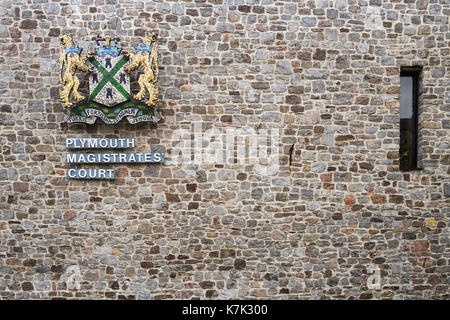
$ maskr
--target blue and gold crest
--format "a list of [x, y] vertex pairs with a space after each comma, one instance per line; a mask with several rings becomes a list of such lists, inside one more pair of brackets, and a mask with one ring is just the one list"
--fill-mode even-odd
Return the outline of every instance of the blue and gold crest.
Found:
[[[156, 122], [161, 119], [155, 105], [159, 91], [155, 84], [158, 76], [158, 53], [156, 44], [157, 36], [153, 33], [151, 37], [145, 37], [135, 50], [135, 54], [118, 46], [119, 38], [107, 36], [103, 37], [98, 36], [93, 38], [97, 45], [95, 50], [81, 56], [82, 49], [74, 44], [71, 36], [61, 36], [60, 58], [61, 82], [65, 88], [59, 92], [66, 109], [69, 114], [68, 123], [81, 122], [91, 124], [95, 122], [97, 118], [101, 118], [105, 123], [112, 124], [118, 123], [125, 116], [130, 123], [136, 123], [144, 121]], [[80, 82], [74, 72], [78, 69], [89, 73], [89, 96], [85, 98], [77, 91]], [[139, 77], [138, 82], [140, 91], [132, 96], [129, 72], [140, 67], [143, 71]], [[76, 103], [70, 102], [70, 94], [75, 99]]]

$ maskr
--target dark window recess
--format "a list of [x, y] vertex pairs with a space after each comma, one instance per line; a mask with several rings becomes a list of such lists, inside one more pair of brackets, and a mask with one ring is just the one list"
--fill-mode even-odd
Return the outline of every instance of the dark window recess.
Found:
[[411, 170], [418, 169], [418, 116], [419, 94], [419, 81], [421, 69], [417, 68], [401, 68], [400, 83], [401, 88], [400, 97], [400, 170]]

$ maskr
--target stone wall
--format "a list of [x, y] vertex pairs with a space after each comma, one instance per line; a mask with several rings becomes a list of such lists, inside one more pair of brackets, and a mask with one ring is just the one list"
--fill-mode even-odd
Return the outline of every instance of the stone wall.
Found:
[[[284, 1], [260, 0], [126, 1], [114, 0], [0, 0], [0, 215], [0, 295], [2, 299], [59, 298], [132, 299], [204, 299], [255, 298], [286, 299], [322, 298], [449, 299], [449, 214], [450, 40], [448, 0], [344, 0]], [[67, 125], [58, 94], [58, 35], [71, 33], [76, 43], [87, 50], [93, 48], [93, 35], [119, 35], [123, 47], [132, 48], [147, 31], [158, 31], [160, 58], [160, 100], [157, 104], [166, 117], [161, 123], [130, 125], [125, 120], [117, 125]], [[174, 145], [172, 133], [179, 129], [191, 130], [196, 122], [206, 128], [278, 128], [281, 142], [279, 167], [271, 172], [255, 170], [255, 165], [170, 162], [170, 156], [164, 165], [115, 165], [117, 179], [110, 181], [84, 181], [66, 179], [65, 139], [79, 137], [135, 137], [138, 151], [164, 151], [168, 156]], [[420, 171], [399, 172], [399, 75], [401, 66], [423, 66], [420, 113]], [[381, 288], [370, 288], [370, 277], [381, 280]]]

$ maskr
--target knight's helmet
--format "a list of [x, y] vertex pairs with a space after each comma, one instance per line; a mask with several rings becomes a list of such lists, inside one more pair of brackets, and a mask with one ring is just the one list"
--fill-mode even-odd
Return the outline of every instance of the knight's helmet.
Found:
[[81, 53], [81, 49], [76, 45], [73, 43], [72, 36], [70, 35], [64, 35], [60, 36], [61, 45], [65, 46], [64, 47], [65, 54], [67, 55], [71, 53], [74, 53], [79, 55]]
[[[121, 50], [117, 46], [117, 42], [121, 40], [118, 37], [112, 38], [109, 36], [102, 37], [98, 36], [92, 39], [96, 41], [97, 47], [96, 52], [99, 57], [103, 57], [109, 55], [115, 57], [120, 55]], [[104, 41], [107, 43], [104, 45], [99, 44], [99, 41]], [[115, 44], [111, 44], [111, 40], [115, 42]]]
[[136, 49], [136, 53], [141, 52], [148, 52], [150, 55], [152, 48], [153, 44], [156, 40], [157, 42], [158, 35], [153, 32], [152, 33], [151, 37], [149, 37], [145, 36], [144, 41], [138, 45]]
[[78, 46], [74, 45], [75, 46], [67, 47], [66, 46], [65, 51], [66, 55], [71, 53], [75, 53], [79, 55], [81, 53], [81, 49]]

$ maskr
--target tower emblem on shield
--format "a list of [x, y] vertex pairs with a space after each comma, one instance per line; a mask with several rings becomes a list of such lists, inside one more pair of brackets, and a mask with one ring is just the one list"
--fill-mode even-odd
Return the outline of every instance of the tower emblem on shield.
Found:
[[[107, 41], [105, 46], [101, 45], [97, 48], [95, 56], [90, 58], [89, 61], [93, 66], [93, 70], [89, 76], [89, 80], [90, 100], [110, 107], [126, 101], [131, 98], [130, 91], [130, 79], [129, 74], [125, 71], [124, 67], [126, 63], [129, 60], [127, 56], [121, 54], [121, 50], [118, 49], [116, 45], [111, 45], [111, 40], [117, 40], [107, 37], [103, 40]], [[97, 41], [101, 39], [96, 38]]]
[[[60, 60], [60, 69], [61, 73], [60, 82], [64, 85], [64, 89], [60, 91], [60, 96], [69, 115], [67, 123], [82, 122], [92, 124], [99, 118], [108, 124], [116, 124], [125, 116], [130, 123], [136, 123], [144, 121], [156, 122], [160, 120], [160, 114], [155, 105], [159, 91], [156, 84], [158, 73], [158, 64], [157, 37], [153, 32], [151, 37], [145, 37], [134, 52], [122, 49], [118, 46], [119, 38], [107, 36], [103, 38], [99, 36], [93, 38], [96, 43], [96, 49], [81, 56], [82, 50], [72, 42], [72, 37], [65, 35], [61, 37]], [[77, 69], [89, 73], [89, 97], [84, 97], [77, 90], [80, 83], [75, 73]], [[139, 92], [133, 96], [131, 89], [130, 78], [130, 71], [140, 67], [142, 71], [139, 77]], [[76, 101], [76, 103], [70, 102], [70, 93]]]

